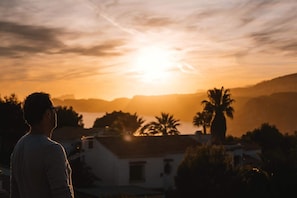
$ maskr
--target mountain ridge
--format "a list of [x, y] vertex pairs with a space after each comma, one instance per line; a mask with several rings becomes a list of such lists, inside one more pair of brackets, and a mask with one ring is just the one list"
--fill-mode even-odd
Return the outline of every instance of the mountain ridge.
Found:
[[[296, 121], [294, 122], [293, 118], [297, 118], [297, 88], [297, 73], [293, 73], [257, 83], [257, 84], [247, 87], [230, 88], [231, 96], [236, 101], [233, 105], [235, 110], [234, 115], [234, 119], [227, 118], [227, 135], [239, 136], [249, 131], [259, 127], [264, 122], [274, 125], [283, 133], [294, 133], [297, 129]], [[176, 119], [191, 122], [196, 113], [202, 110], [201, 100], [207, 99], [207, 91], [189, 94], [173, 94], [149, 96], [137, 95], [131, 98], [119, 98], [109, 101], [98, 99], [66, 99], [64, 100], [53, 98], [54, 105], [71, 106], [78, 112], [105, 112], [120, 111], [135, 113], [140, 117], [146, 115], [155, 116], [159, 116], [161, 112], [173, 114]]]

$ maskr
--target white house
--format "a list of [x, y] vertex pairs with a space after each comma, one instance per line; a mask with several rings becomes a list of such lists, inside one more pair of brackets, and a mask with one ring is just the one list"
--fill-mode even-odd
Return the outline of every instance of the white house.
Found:
[[115, 137], [97, 137], [91, 136], [82, 138], [82, 146], [81, 159], [91, 168], [93, 173], [100, 179], [100, 185], [113, 186], [127, 186], [131, 185], [141, 187], [152, 189], [161, 189], [165, 190], [174, 188], [174, 178], [179, 165], [183, 159], [185, 151], [189, 146], [195, 146], [199, 144], [197, 141], [190, 136], [184, 135], [180, 135], [176, 136], [137, 136]]
[[258, 145], [252, 144], [244, 144], [236, 143], [238, 144], [224, 145], [224, 148], [229, 156], [231, 161], [231, 164], [234, 166], [247, 166], [256, 167], [260, 165], [261, 163], [261, 149]]

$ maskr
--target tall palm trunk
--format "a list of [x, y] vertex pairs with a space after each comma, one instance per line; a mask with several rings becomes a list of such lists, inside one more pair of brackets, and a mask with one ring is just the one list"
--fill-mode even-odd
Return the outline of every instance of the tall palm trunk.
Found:
[[203, 128], [203, 133], [205, 136], [206, 132], [206, 125], [204, 123]]
[[211, 125], [211, 129], [212, 141], [214, 144], [220, 144], [224, 142], [226, 133], [226, 128], [227, 130], [226, 123], [226, 119], [224, 115], [224, 113], [220, 112], [216, 112], [213, 120]]

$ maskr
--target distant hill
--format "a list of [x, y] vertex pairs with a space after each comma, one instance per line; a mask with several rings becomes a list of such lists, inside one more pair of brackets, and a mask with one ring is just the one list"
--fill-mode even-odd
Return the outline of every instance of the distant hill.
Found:
[[[264, 81], [252, 86], [247, 87], [231, 88], [231, 97], [235, 99], [234, 107], [235, 111], [233, 120], [227, 118], [227, 135], [240, 136], [245, 133], [259, 127], [264, 122], [275, 125], [281, 132], [293, 134], [297, 129], [297, 73]], [[208, 98], [206, 92], [189, 94], [177, 94], [153, 96], [135, 96], [131, 99], [125, 98], [120, 98], [112, 101], [108, 101], [99, 99], [64, 99], [53, 99], [54, 105], [72, 106], [76, 112], [111, 112], [115, 110], [121, 110], [125, 112], [136, 113], [140, 116], [158, 116], [162, 112], [173, 114], [175, 118], [184, 121], [191, 122], [195, 114], [202, 110], [201, 101]]]
[[[297, 129], [297, 92], [282, 92], [269, 95], [265, 95], [256, 97], [251, 97], [244, 103], [235, 108], [236, 111], [234, 115], [234, 119], [232, 120], [227, 119], [228, 133], [236, 136], [240, 136], [248, 131], [250, 131], [256, 128], [259, 128], [261, 124], [265, 122], [276, 126], [282, 133], [286, 133], [293, 134]], [[236, 99], [240, 101], [240, 98]]]
[[263, 95], [269, 95], [274, 93], [283, 92], [297, 92], [297, 73], [293, 73], [295, 74], [291, 74], [275, 78], [270, 80], [264, 81], [252, 86], [241, 88], [236, 88], [232, 89], [232, 93], [233, 95], [242, 96], [254, 96], [252, 97]]

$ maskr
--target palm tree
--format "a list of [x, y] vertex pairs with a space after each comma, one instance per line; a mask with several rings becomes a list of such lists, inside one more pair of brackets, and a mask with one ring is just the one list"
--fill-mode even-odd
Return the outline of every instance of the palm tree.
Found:
[[180, 125], [179, 121], [181, 120], [178, 120], [174, 119], [173, 115], [171, 115], [162, 112], [161, 115], [161, 117], [156, 116], [154, 117], [158, 120], [157, 121], [153, 121], [143, 126], [140, 131], [140, 135], [155, 135], [160, 134], [164, 136], [169, 135], [179, 135], [180, 133], [176, 127]]
[[203, 134], [206, 134], [206, 127], [210, 127], [210, 123], [212, 118], [212, 114], [210, 114], [210, 113], [206, 111], [201, 111], [203, 112], [197, 112], [193, 119], [193, 125], [195, 126], [199, 126], [197, 127], [202, 126], [203, 128]]
[[231, 98], [230, 89], [224, 89], [224, 87], [221, 87], [221, 89], [213, 88], [215, 89], [209, 90], [207, 91], [208, 99], [210, 100], [204, 100], [202, 101], [202, 105], [204, 105], [204, 111], [205, 111], [211, 114], [213, 118], [211, 122], [211, 132], [212, 138], [214, 143], [221, 143], [224, 141], [226, 133], [227, 128], [226, 123], [226, 119], [225, 115], [230, 118], [233, 118], [233, 114], [234, 110], [232, 106], [231, 106], [234, 101], [235, 103], [235, 100]]

